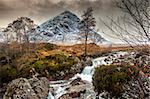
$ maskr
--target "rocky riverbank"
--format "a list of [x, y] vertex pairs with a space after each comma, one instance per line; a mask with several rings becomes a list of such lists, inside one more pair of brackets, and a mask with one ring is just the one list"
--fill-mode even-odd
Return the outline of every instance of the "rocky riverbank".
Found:
[[[139, 54], [134, 52], [126, 53], [128, 52], [118, 52], [114, 53], [111, 53], [106, 56], [97, 58], [92, 60], [92, 65], [93, 66], [89, 66], [91, 63], [90, 58], [89, 61], [85, 64], [88, 65], [84, 68], [84, 65], [85, 66], [81, 61], [77, 59], [75, 60], [78, 60], [78, 64], [75, 65], [71, 67], [71, 69], [72, 73], [70, 75], [66, 75], [66, 73], [61, 73], [58, 75], [59, 79], [55, 79], [52, 81], [47, 80], [47, 78], [39, 77], [35, 77], [38, 75], [34, 75], [31, 79], [21, 78], [14, 80], [8, 84], [7, 89], [4, 96], [4, 99], [9, 99], [7, 98], [14, 99], [22, 99], [20, 98], [27, 99], [25, 98], [32, 99], [46, 99], [48, 96], [48, 99], [71, 99], [75, 98], [86, 99], [94, 99], [97, 97], [103, 98], [101, 97], [109, 98], [109, 93], [105, 92], [105, 91], [99, 94], [98, 95], [96, 91], [95, 93], [94, 87], [92, 83], [92, 79], [94, 72], [95, 67], [103, 66], [112, 64], [115, 65], [119, 64], [123, 62], [128, 62], [131, 64], [137, 63], [136, 60], [138, 60], [138, 62], [142, 61], [143, 58], [148, 60], [149, 56], [147, 55], [143, 56], [139, 56]], [[132, 84], [130, 85], [134, 84], [133, 86], [129, 86], [127, 85], [126, 87], [134, 89], [137, 89], [137, 85], [138, 87], [139, 85], [136, 81], [132, 81], [128, 83]], [[149, 92], [149, 83], [142, 82], [146, 87], [145, 91], [148, 92]], [[144, 69], [141, 69], [141, 72], [139, 73], [143, 74], [142, 77], [147, 78], [147, 70], [146, 72], [142, 71]], [[132, 90], [127, 90], [124, 97], [128, 97], [129, 93], [131, 93]], [[149, 61], [143, 63], [144, 66], [149, 66]], [[140, 94], [136, 91], [134, 91], [137, 97]], [[66, 76], [66, 78], [60, 78], [63, 77]], [[83, 72], [82, 69], [83, 67], [84, 69], [83, 68]], [[144, 78], [139, 78], [142, 79]], [[150, 94], [145, 94], [148, 95]]]

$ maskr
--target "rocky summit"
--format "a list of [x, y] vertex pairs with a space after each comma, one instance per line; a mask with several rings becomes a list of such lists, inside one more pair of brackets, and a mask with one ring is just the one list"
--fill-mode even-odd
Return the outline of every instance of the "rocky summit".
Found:
[[[57, 16], [52, 19], [49, 20], [45, 22], [36, 28], [36, 32], [32, 33], [30, 34], [32, 34], [31, 38], [32, 42], [33, 40], [53, 43], [74, 43], [81, 42], [81, 40], [83, 33], [81, 35], [80, 28], [79, 30], [81, 20], [76, 15], [69, 11], [66, 11]], [[90, 34], [89, 41], [95, 41], [97, 43], [102, 43], [107, 41], [105, 39], [101, 37], [102, 36], [94, 31]]]

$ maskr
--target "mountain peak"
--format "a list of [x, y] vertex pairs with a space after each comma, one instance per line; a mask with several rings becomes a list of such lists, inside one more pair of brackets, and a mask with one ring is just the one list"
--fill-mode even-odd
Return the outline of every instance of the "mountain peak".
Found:
[[76, 15], [71, 12], [72, 11], [67, 10], [63, 12], [62, 11], [61, 15]]
[[67, 10], [63, 12], [59, 15], [54, 18], [55, 19], [57, 20], [58, 19], [64, 20], [69, 19], [76, 21], [80, 21], [80, 20], [77, 15], [68, 10]]
[[[79, 39], [80, 38], [82, 38], [80, 32], [79, 25], [80, 27], [80, 21], [81, 21], [78, 16], [73, 13], [70, 11], [67, 10], [63, 12], [57, 16], [52, 19], [48, 20], [39, 26], [40, 27], [36, 29], [36, 33], [38, 33], [35, 37], [33, 33], [33, 38], [31, 36], [31, 40], [32, 39], [40, 41], [57, 43], [62, 43], [60, 42], [67, 43], [76, 43], [80, 42]], [[89, 38], [91, 42], [94, 38], [96, 38], [95, 42], [101, 42], [106, 41], [101, 37], [102, 36], [96, 33], [97, 34], [96, 36], [94, 32], [90, 38]]]

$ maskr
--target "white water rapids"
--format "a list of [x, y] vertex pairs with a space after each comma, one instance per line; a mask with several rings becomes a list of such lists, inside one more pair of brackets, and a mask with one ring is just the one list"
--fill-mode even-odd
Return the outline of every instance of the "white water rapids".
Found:
[[[126, 52], [117, 52], [117, 53], [103, 57], [100, 57], [92, 60], [92, 66], [86, 66], [83, 70], [81, 74], [77, 73], [78, 74], [74, 75], [75, 76], [69, 79], [71, 80], [65, 81], [67, 80], [52, 81], [50, 83], [50, 87], [53, 87], [54, 88], [54, 92], [53, 95], [50, 91], [48, 98], [49, 99], [57, 99], [64, 94], [67, 93], [65, 90], [71, 82], [72, 81], [77, 78], [79, 77], [84, 81], [88, 81], [86, 82], [92, 83], [92, 75], [93, 77], [95, 67], [97, 67], [101, 65], [108, 65], [112, 63], [113, 61], [114, 60], [120, 57], [121, 56], [123, 56], [127, 54]], [[107, 60], [107, 61], [104, 59], [108, 58], [111, 60]]]

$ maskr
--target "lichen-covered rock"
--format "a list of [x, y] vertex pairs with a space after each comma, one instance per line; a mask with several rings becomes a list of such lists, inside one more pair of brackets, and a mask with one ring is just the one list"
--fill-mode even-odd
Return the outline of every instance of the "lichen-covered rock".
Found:
[[3, 98], [4, 99], [46, 99], [48, 95], [49, 89], [48, 85], [48, 81], [47, 79], [43, 77], [44, 78], [37, 78], [35, 77], [30, 79], [22, 78], [16, 79], [9, 83], [7, 89]]

